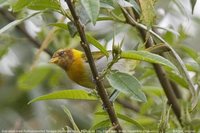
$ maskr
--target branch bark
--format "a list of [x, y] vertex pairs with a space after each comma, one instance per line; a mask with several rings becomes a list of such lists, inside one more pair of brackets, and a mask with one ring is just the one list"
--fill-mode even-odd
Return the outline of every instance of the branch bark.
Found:
[[74, 23], [78, 31], [79, 35], [81, 39], [81, 45], [84, 50], [90, 66], [93, 76], [94, 79], [96, 84], [96, 89], [102, 101], [109, 116], [111, 122], [113, 126], [117, 132], [122, 132], [122, 129], [117, 118], [115, 111], [110, 101], [107, 93], [100, 78], [99, 79], [99, 75], [95, 65], [93, 57], [90, 49], [89, 44], [86, 38], [85, 34], [84, 27], [81, 23], [79, 18], [76, 13], [71, 1], [72, 0], [65, 0], [68, 6], [72, 16], [74, 20]]

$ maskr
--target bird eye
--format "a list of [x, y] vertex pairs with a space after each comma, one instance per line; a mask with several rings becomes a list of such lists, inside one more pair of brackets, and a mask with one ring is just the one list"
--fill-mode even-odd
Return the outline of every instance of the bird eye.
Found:
[[58, 53], [59, 55], [60, 56], [64, 56], [65, 53], [66, 52], [62, 51]]

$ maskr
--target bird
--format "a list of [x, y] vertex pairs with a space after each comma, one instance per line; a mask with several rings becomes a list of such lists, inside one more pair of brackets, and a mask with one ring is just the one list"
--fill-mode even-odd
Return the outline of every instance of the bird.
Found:
[[[63, 69], [64, 69], [70, 79], [81, 86], [91, 89], [95, 89], [96, 85], [93, 79], [93, 76], [87, 59], [85, 53], [79, 50], [72, 48], [60, 48], [62, 49], [58, 49], [53, 55], [49, 62], [57, 65]], [[106, 57], [102, 52], [98, 51], [93, 51], [92, 54], [96, 67], [98, 72], [101, 73], [107, 68], [108, 63], [112, 61], [112, 52], [108, 50], [109, 56], [110, 57]], [[116, 70], [127, 73], [132, 74], [134, 73], [134, 69], [136, 65], [137, 64], [135, 60], [121, 59], [119, 61], [112, 66], [112, 70]], [[105, 88], [110, 87], [109, 83], [106, 79], [106, 78], [102, 80]]]

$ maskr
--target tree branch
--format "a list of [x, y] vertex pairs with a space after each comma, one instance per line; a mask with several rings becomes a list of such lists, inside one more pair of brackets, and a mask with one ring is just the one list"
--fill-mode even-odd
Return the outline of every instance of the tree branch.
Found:
[[117, 118], [115, 111], [110, 101], [107, 93], [100, 78], [99, 79], [99, 75], [95, 65], [93, 57], [90, 49], [89, 44], [86, 38], [85, 34], [84, 27], [81, 23], [79, 18], [76, 13], [71, 1], [72, 0], [65, 0], [69, 8], [71, 13], [74, 20], [75, 25], [78, 31], [79, 35], [81, 39], [81, 45], [84, 50], [88, 60], [93, 76], [94, 79], [96, 84], [96, 89], [102, 101], [109, 116], [111, 122], [113, 126], [117, 132], [122, 132], [122, 129]]
[[[166, 73], [162, 67], [161, 65], [157, 64], [153, 64], [154, 69], [160, 82], [160, 83], [162, 86], [169, 102], [172, 106], [172, 108], [177, 118], [180, 123], [181, 124], [182, 124], [181, 121], [181, 111], [180, 107], [178, 103], [178, 101], [175, 94], [174, 93], [171, 85], [169, 80], [168, 79], [166, 75]], [[147, 31], [140, 27], [139, 27], [132, 22], [133, 16], [131, 19], [129, 14], [128, 16], [126, 11], [125, 13], [125, 9], [122, 9], [122, 11], [126, 19], [126, 22], [131, 25], [137, 28], [140, 33], [143, 40], [144, 41], [146, 42], [146, 48], [149, 48], [153, 46], [154, 44], [153, 40], [151, 36], [147, 36], [149, 37], [146, 41]]]

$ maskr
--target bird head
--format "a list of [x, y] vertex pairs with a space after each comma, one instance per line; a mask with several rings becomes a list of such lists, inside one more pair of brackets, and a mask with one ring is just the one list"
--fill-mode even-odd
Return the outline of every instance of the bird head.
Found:
[[69, 49], [65, 48], [66, 49], [60, 49], [55, 52], [49, 62], [52, 63], [56, 64], [61, 67], [65, 70], [69, 70], [68, 69], [73, 62], [74, 58], [74, 56], [73, 49]]

